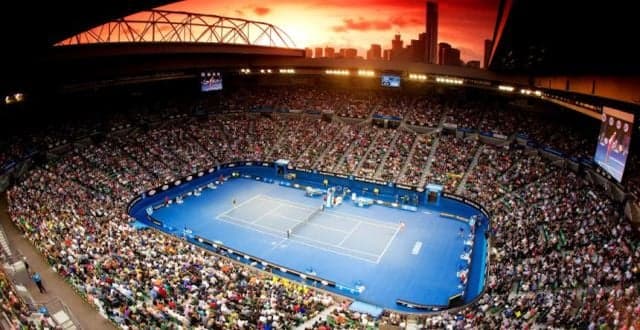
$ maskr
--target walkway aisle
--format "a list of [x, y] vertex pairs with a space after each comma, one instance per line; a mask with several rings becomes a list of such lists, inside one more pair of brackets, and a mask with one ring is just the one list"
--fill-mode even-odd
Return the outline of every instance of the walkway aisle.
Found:
[[315, 317], [295, 328], [295, 330], [303, 330], [308, 328], [311, 329], [314, 323], [318, 321], [322, 321], [327, 319], [325, 318], [334, 311], [337, 307], [338, 306], [334, 304], [324, 310]]
[[44, 258], [27, 239], [24, 238], [20, 232], [9, 219], [7, 211], [7, 200], [4, 192], [0, 196], [0, 220], [9, 241], [9, 244], [13, 250], [26, 257], [32, 272], [40, 272], [43, 284], [48, 293], [42, 295], [32, 281], [28, 284], [27, 288], [34, 299], [36, 303], [46, 302], [58, 297], [67, 305], [75, 317], [80, 323], [81, 329], [102, 330], [112, 330], [116, 328], [111, 322], [100, 315], [96, 309], [87, 303], [75, 292], [73, 288], [51, 269]]

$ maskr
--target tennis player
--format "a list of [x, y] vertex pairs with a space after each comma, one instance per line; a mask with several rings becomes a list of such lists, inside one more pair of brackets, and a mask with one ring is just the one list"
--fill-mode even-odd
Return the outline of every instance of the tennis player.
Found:
[[616, 134], [618, 132], [614, 131], [608, 141], [607, 146], [605, 159], [605, 163], [608, 164], [609, 162], [610, 154], [613, 148], [614, 149], [615, 148], [617, 144], [617, 140], [615, 140]]

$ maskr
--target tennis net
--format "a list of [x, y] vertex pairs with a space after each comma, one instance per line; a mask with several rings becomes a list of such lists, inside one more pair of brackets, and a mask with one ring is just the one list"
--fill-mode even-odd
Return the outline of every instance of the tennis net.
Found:
[[310, 221], [322, 211], [321, 207], [315, 210], [307, 217], [302, 221], [296, 224], [288, 230], [287, 231], [287, 235], [291, 235], [295, 233], [297, 229], [306, 224]]

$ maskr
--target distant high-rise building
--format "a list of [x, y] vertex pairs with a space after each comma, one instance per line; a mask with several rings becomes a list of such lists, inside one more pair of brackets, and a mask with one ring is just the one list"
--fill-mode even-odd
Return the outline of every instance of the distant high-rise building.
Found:
[[305, 58], [312, 58], [313, 56], [313, 50], [310, 48], [305, 48]]
[[323, 48], [319, 47], [316, 47], [315, 50], [315, 58], [322, 58], [323, 56]]
[[382, 59], [386, 61], [389, 61], [391, 58], [391, 49], [385, 49], [383, 52]]
[[325, 47], [324, 52], [325, 57], [328, 58], [334, 58], [335, 56], [335, 49], [332, 47]]
[[461, 54], [460, 50], [455, 48], [451, 48], [447, 54], [447, 58], [444, 64], [445, 65], [450, 65], [459, 66], [463, 64], [463, 63], [461, 59]]
[[493, 47], [493, 41], [488, 39], [484, 41], [484, 53], [483, 68], [486, 69], [488, 68], [492, 49]]
[[411, 43], [407, 52], [408, 59], [413, 62], [426, 62], [425, 53], [426, 37], [426, 33], [419, 34], [419, 39], [415, 40], [415, 39], [411, 40]]
[[401, 40], [401, 36], [398, 34], [396, 34], [391, 42], [392, 46], [391, 49], [390, 58], [391, 60], [395, 60], [399, 56], [403, 49], [403, 41]]
[[447, 52], [452, 48], [450, 44], [442, 42], [438, 44], [438, 60], [437, 64], [441, 65], [445, 65], [444, 64], [447, 54]]
[[457, 48], [452, 48], [450, 44], [446, 43], [440, 43], [438, 49], [438, 65], [461, 65], [462, 62], [460, 58], [460, 52]]
[[[343, 58], [354, 59], [357, 57], [357, 49], [353, 48], [346, 48], [348, 49], [344, 49], [344, 51]], [[342, 48], [341, 51], [342, 53]]]
[[425, 54], [425, 58], [427, 63], [435, 64], [439, 62], [437, 57], [438, 53], [438, 4], [433, 0], [428, 0], [426, 3], [426, 31]]
[[366, 57], [367, 60], [380, 60], [382, 57], [382, 50], [381, 45], [377, 44], [371, 44], [370, 48], [367, 52]]

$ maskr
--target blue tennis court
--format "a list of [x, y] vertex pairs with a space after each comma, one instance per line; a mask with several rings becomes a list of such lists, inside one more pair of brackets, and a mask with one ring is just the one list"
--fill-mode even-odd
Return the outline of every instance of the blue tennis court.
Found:
[[330, 210], [322, 211], [316, 207], [261, 195], [257, 195], [218, 215], [217, 219], [281, 238], [287, 237], [287, 230], [293, 230], [289, 237], [292, 241], [329, 252], [373, 263], [379, 263], [384, 254], [400, 230], [400, 225]]
[[[154, 217], [162, 221], [165, 227], [175, 229], [171, 233], [180, 237], [184, 228], [195, 234], [234, 249], [304, 273], [310, 273], [349, 288], [360, 288], [360, 292], [353, 294], [341, 292], [361, 301], [387, 308], [399, 310], [412, 310], [396, 304], [397, 298], [427, 305], [446, 305], [449, 297], [462, 291], [457, 276], [465, 249], [465, 240], [458, 235], [461, 227], [468, 233], [469, 227], [467, 223], [439, 216], [440, 211], [421, 207], [415, 212], [374, 205], [368, 208], [358, 207], [348, 200], [337, 207], [319, 210], [322, 198], [307, 197], [302, 190], [250, 179], [231, 179], [213, 189], [204, 189], [200, 196], [189, 196], [180, 204], [175, 204], [155, 210]], [[458, 214], [468, 216], [463, 209]], [[293, 229], [289, 238], [286, 232]]]

